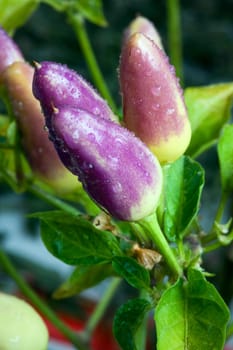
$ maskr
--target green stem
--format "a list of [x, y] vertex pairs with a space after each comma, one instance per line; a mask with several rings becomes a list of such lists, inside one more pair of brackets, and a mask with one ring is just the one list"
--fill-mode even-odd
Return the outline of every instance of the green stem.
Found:
[[149, 244], [151, 240], [145, 232], [145, 231], [141, 225], [140, 225], [136, 222], [130, 222], [130, 225], [132, 229], [133, 233], [139, 241], [140, 243], [146, 245], [144, 244]]
[[155, 244], [158, 249], [163, 256], [166, 262], [170, 269], [174, 274], [179, 276], [182, 274], [182, 270], [180, 265], [178, 264], [177, 260], [162, 231], [158, 223], [157, 219], [156, 214], [151, 214], [153, 215], [149, 216], [138, 222], [145, 230]]
[[[147, 331], [148, 317], [149, 313], [147, 313], [143, 319], [139, 327], [136, 332], [135, 337], [135, 343], [137, 344], [137, 348], [141, 350], [145, 350], [146, 348]], [[144, 299], [148, 299], [148, 295], [147, 291], [143, 290], [141, 290], [140, 293], [140, 298]]]
[[183, 79], [183, 73], [182, 50], [182, 40], [181, 29], [180, 8], [180, 4], [179, 0], [167, 0], [167, 20], [168, 34], [169, 54], [171, 62], [175, 67], [176, 68], [176, 72], [182, 83]]
[[88, 66], [94, 82], [96, 86], [99, 90], [102, 95], [108, 102], [110, 106], [114, 112], [118, 111], [107, 87], [102, 74], [100, 70], [90, 42], [88, 36], [85, 26], [84, 20], [82, 16], [78, 14], [74, 13], [68, 13], [68, 17], [73, 28], [82, 50], [87, 64]]
[[203, 248], [203, 253], [207, 253], [215, 250], [223, 246], [220, 242], [216, 242], [211, 244], [210, 244], [204, 247]]
[[51, 194], [32, 184], [33, 185], [28, 185], [28, 187], [26, 189], [31, 193], [42, 199], [53, 206], [66, 212], [71, 214], [76, 215], [80, 214], [80, 212], [74, 207], [65, 202]]
[[19, 274], [6, 254], [0, 249], [0, 262], [5, 270], [12, 278], [16, 283], [22, 292], [43, 315], [54, 324], [57, 329], [79, 350], [89, 350], [87, 346], [83, 344], [83, 340], [79, 339], [78, 335], [65, 325], [49, 307], [45, 302], [40, 299], [37, 295], [23, 279]]
[[90, 338], [91, 335], [94, 330], [102, 317], [109, 303], [113, 296], [121, 281], [121, 279], [117, 277], [112, 280], [102, 297], [88, 321], [86, 325], [85, 332], [86, 337]]
[[228, 200], [228, 194], [229, 196], [228, 192], [224, 191], [223, 191], [221, 195], [221, 196], [218, 208], [216, 214], [214, 222], [219, 222], [220, 224], [223, 215], [227, 200]]
[[[23, 190], [26, 190], [36, 196], [42, 199], [46, 202], [59, 209], [66, 211], [66, 212], [74, 215], [78, 215], [79, 211], [74, 207], [70, 205], [58, 198], [54, 196], [54, 195], [43, 190], [34, 184], [26, 183], [26, 188]], [[16, 192], [18, 188], [18, 184], [14, 176], [1, 169], [0, 174], [3, 178], [5, 182], [9, 184]]]
[[216, 233], [215, 230], [215, 222], [220, 223], [222, 218], [228, 197], [229, 194], [225, 191], [223, 191], [221, 195], [220, 201], [217, 210], [213, 224], [208, 234], [202, 237], [201, 241], [203, 245], [207, 244], [212, 241], [216, 240], [218, 238]]
[[180, 256], [182, 262], [185, 262], [185, 254], [183, 242], [180, 238], [177, 243], [179, 252], [179, 256]]

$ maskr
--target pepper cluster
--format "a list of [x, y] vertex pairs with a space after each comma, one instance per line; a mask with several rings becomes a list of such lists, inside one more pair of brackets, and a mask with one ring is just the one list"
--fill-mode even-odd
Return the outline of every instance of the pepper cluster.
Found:
[[[122, 126], [109, 107], [106, 101], [100, 97], [93, 87], [74, 71], [63, 65], [52, 62], [46, 62], [36, 63], [34, 73], [32, 88], [34, 96], [39, 100], [45, 118], [45, 122], [49, 135], [62, 162], [79, 180], [90, 197], [103, 209], [117, 219], [131, 221], [137, 221], [147, 216], [156, 210], [161, 193], [163, 184], [161, 164], [174, 161], [184, 153], [189, 143], [191, 135], [191, 130], [180, 86], [173, 67], [169, 64], [168, 59], [163, 49], [159, 35], [152, 23], [142, 17], [138, 17], [130, 25], [125, 32], [119, 68], [119, 77], [123, 108], [123, 121]], [[10, 73], [6, 72], [1, 76], [6, 86], [11, 86], [7, 79]], [[17, 62], [18, 66], [26, 67], [25, 62]], [[48, 152], [45, 156], [52, 157]], [[30, 112], [25, 110], [25, 116]]]

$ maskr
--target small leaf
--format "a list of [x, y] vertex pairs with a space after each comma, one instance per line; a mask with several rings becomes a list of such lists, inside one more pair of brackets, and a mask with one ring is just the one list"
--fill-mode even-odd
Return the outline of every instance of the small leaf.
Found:
[[70, 0], [42, 0], [41, 2], [45, 3], [50, 6], [57, 11], [61, 11], [60, 12], [64, 11], [70, 6], [71, 2]]
[[104, 16], [103, 9], [102, 0], [80, 0], [75, 3], [76, 7], [85, 18], [94, 23], [101, 26], [106, 26], [107, 24], [106, 20]]
[[220, 170], [222, 186], [223, 191], [232, 191], [233, 189], [233, 141], [232, 143], [233, 137], [233, 124], [229, 124], [224, 127], [218, 143], [218, 154], [220, 166]]
[[223, 224], [221, 224], [217, 222], [215, 222], [215, 229], [218, 239], [219, 242], [223, 245], [229, 245], [233, 240], [233, 229], [232, 218], [230, 218], [230, 219], [227, 223]]
[[104, 26], [106, 26], [107, 22], [104, 15], [103, 11], [103, 7], [102, 0], [81, 0], [77, 1], [73, 0], [41, 0], [45, 3], [49, 5], [55, 9], [57, 11], [65, 12], [68, 13], [72, 17], [78, 14], [85, 18], [91, 22], [97, 25]]
[[147, 289], [147, 291], [150, 287], [150, 276], [148, 270], [147, 270], [141, 265], [137, 263], [137, 261], [132, 258], [128, 257], [118, 256], [113, 258], [113, 267], [116, 272], [122, 277], [131, 285], [136, 288], [140, 289]]
[[142, 350], [138, 349], [135, 343], [134, 336], [136, 332], [143, 320], [147, 312], [151, 309], [151, 305], [146, 299], [134, 299], [129, 301], [118, 309], [114, 319], [113, 329], [115, 337], [123, 350]]
[[224, 83], [226, 84], [221, 84], [199, 87], [193, 87], [185, 89], [185, 100], [187, 107], [192, 129], [192, 138], [187, 153], [193, 157], [199, 155], [217, 141], [222, 127], [230, 117], [230, 108], [232, 103], [233, 93], [233, 83]]
[[188, 157], [183, 156], [169, 166], [165, 168], [165, 202], [164, 225], [164, 231], [168, 239], [174, 241], [181, 238], [185, 235], [185, 231], [189, 226], [196, 215], [199, 208], [201, 194], [204, 182], [204, 172], [202, 168], [199, 164]]
[[59, 259], [71, 265], [77, 265], [81, 264], [86, 265], [90, 265], [107, 262], [110, 262], [115, 255], [120, 256], [122, 253], [119, 244], [115, 236], [110, 232], [96, 229], [91, 223], [80, 216], [74, 216], [61, 211], [53, 211], [49, 212], [45, 212], [33, 214], [30, 216], [40, 218], [41, 222], [41, 234], [45, 245], [50, 252]]
[[108, 277], [113, 275], [112, 265], [108, 264], [100, 264], [91, 266], [85, 265], [81, 265], [77, 266], [67, 281], [66, 281], [53, 293], [53, 297], [57, 299], [65, 298], [70, 297], [79, 293], [86, 289], [94, 286]]
[[224, 302], [213, 285], [206, 281], [201, 272], [193, 269], [188, 272], [188, 283], [179, 278], [176, 284], [169, 288], [162, 296], [156, 309], [155, 317], [157, 332], [157, 350], [187, 350], [221, 350], [225, 341], [226, 327], [229, 317], [229, 312]]
[[36, 9], [38, 5], [38, 1], [36, 0], [1, 0], [1, 2], [0, 9], [1, 7], [0, 16], [0, 25], [8, 32], [12, 32], [17, 28], [23, 25], [28, 19]]

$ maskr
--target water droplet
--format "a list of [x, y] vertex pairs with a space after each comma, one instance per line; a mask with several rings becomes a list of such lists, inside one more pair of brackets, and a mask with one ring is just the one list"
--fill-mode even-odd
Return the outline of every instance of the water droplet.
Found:
[[172, 115], [175, 111], [175, 109], [173, 108], [168, 108], [166, 112], [167, 115]]
[[153, 105], [152, 104], [152, 109], [156, 111], [158, 111], [160, 108], [160, 104], [158, 103]]
[[95, 135], [92, 133], [88, 133], [87, 138], [90, 142], [95, 142]]
[[88, 162], [84, 162], [82, 166], [82, 170], [87, 173], [89, 172], [89, 170], [94, 168], [94, 165], [92, 163]]
[[122, 191], [122, 186], [120, 182], [118, 182], [112, 185], [114, 186], [112, 187], [113, 191], [113, 192], [118, 193]]
[[76, 141], [79, 139], [79, 132], [77, 129], [73, 134], [73, 140]]
[[154, 87], [153, 87], [151, 91], [152, 93], [152, 95], [157, 96], [159, 96], [161, 92], [161, 86], [156, 86]]
[[140, 49], [136, 47], [137, 48], [133, 47], [131, 50], [130, 55], [131, 55], [133, 59], [138, 59], [141, 55], [141, 50]]
[[19, 110], [22, 110], [23, 108], [23, 102], [19, 101], [18, 100], [17, 106]]
[[61, 149], [63, 153], [68, 153], [68, 149], [63, 146]]
[[96, 108], [93, 108], [92, 113], [95, 115], [100, 115], [100, 109], [98, 107], [94, 107]]
[[175, 75], [176, 74], [175, 67], [171, 65], [169, 65], [169, 69], [172, 74]]

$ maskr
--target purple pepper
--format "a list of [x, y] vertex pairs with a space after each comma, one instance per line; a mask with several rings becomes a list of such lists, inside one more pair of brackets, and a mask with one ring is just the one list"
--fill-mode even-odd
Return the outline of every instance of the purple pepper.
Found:
[[123, 104], [123, 114], [125, 126], [136, 134], [151, 150], [162, 163], [170, 162], [175, 160], [183, 154], [188, 146], [191, 136], [191, 128], [183, 98], [183, 94], [175, 74], [174, 68], [168, 63], [168, 59], [163, 51], [151, 40], [140, 32], [132, 35], [123, 48], [121, 57], [119, 74]]
[[24, 61], [24, 58], [19, 48], [18, 47], [9, 35], [0, 27], [0, 73], [2, 73], [8, 66], [17, 61]]
[[59, 107], [65, 105], [84, 109], [97, 116], [101, 115], [104, 118], [117, 121], [117, 117], [113, 113], [107, 104], [106, 101], [101, 98], [91, 85], [73, 70], [69, 69], [66, 65], [46, 61], [35, 65], [35, 71], [33, 83], [33, 92], [35, 97], [40, 100], [42, 108], [46, 118], [46, 124], [49, 124], [50, 116], [53, 112], [53, 106]]
[[70, 173], [64, 166], [60, 160], [55, 150], [53, 145], [48, 138], [48, 134], [44, 129], [44, 117], [42, 113], [39, 101], [33, 96], [31, 88], [34, 71], [34, 68], [25, 62], [15, 62], [5, 69], [0, 78], [0, 84], [6, 95], [15, 117], [20, 131], [22, 145], [29, 163], [33, 171], [39, 178], [48, 183], [57, 191], [61, 193], [65, 193], [70, 192], [78, 188], [81, 185], [77, 182], [77, 178]]
[[50, 135], [60, 156], [63, 154], [63, 159], [68, 155], [65, 163], [72, 172], [77, 175], [85, 190], [96, 203], [114, 217], [121, 220], [132, 221], [140, 220], [153, 212], [157, 207], [162, 187], [162, 171], [158, 161], [145, 145], [128, 130], [109, 120], [92, 114], [84, 110], [73, 108], [68, 106], [65, 106], [54, 109], [50, 122]]

